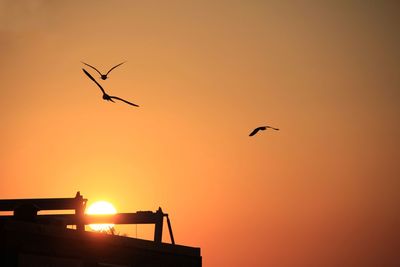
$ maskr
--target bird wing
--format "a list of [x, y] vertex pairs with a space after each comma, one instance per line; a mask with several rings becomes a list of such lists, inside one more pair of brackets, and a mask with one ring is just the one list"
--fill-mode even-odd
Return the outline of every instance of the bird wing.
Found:
[[91, 73], [89, 73], [84, 69], [82, 67], [83, 72], [93, 81], [97, 84], [103, 93], [104, 94], [106, 94], [103, 88], [90, 74]]
[[254, 136], [260, 129], [261, 128], [256, 128], [248, 135], [250, 136]]
[[102, 73], [97, 69], [93, 66], [86, 63], [82, 61], [80, 62], [84, 64], [85, 64], [85, 65], [90, 67], [99, 73], [100, 76], [102, 76]]
[[111, 68], [106, 74], [107, 75], [114, 69], [119, 66], [125, 63], [126, 61], [123, 62], [118, 64]]
[[278, 130], [280, 129], [269, 126], [265, 126], [268, 128], [272, 128], [271, 129], [279, 131]]
[[111, 99], [116, 99], [124, 102], [130, 105], [138, 107], [140, 106], [138, 105], [123, 99], [116, 96], [110, 96]]

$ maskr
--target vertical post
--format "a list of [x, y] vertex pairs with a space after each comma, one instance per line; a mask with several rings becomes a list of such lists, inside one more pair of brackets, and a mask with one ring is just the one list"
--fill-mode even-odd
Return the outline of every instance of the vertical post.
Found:
[[156, 221], [155, 225], [154, 240], [157, 243], [161, 243], [162, 241], [162, 237], [163, 223], [163, 219], [164, 215], [161, 208], [160, 206], [156, 213]]
[[75, 198], [76, 204], [75, 202], [76, 207], [75, 210], [75, 214], [77, 218], [77, 225], [76, 223], [77, 230], [83, 231], [85, 230], [85, 226], [83, 221], [84, 213], [86, 205], [86, 201], [83, 198], [79, 191], [78, 191]]
[[171, 242], [174, 246], [175, 244], [174, 237], [173, 235], [171, 223], [169, 218], [168, 214], [166, 214], [168, 227], [171, 240]]

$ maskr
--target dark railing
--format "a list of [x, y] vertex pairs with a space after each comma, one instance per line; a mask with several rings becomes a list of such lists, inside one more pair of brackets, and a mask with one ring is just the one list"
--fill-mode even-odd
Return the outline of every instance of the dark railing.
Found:
[[[166, 217], [169, 232], [172, 244], [175, 244], [170, 221], [168, 215], [159, 208], [156, 212], [148, 211], [139, 211], [135, 213], [119, 213], [111, 215], [89, 215], [84, 213], [86, 207], [87, 199], [84, 199], [78, 191], [75, 198], [58, 198], [36, 199], [10, 199], [0, 200], [0, 211], [12, 211], [14, 215], [0, 215], [0, 220], [12, 219], [30, 221], [39, 223], [48, 222], [57, 222], [65, 226], [70, 225], [76, 225], [77, 230], [84, 231], [85, 225], [94, 224], [155, 224], [154, 238], [154, 242], [162, 243], [163, 219]], [[37, 212], [42, 210], [75, 210], [75, 214], [48, 214], [38, 215]]]

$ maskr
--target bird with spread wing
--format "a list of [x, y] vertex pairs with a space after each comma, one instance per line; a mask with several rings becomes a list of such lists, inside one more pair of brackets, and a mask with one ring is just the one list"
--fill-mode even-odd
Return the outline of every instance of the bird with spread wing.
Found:
[[106, 74], [102, 74], [98, 69], [93, 66], [86, 63], [82, 61], [80, 62], [82, 63], [89, 67], [93, 69], [100, 74], [100, 76], [102, 80], [106, 80], [108, 77], [108, 75], [112, 70], [125, 63], [126, 61], [123, 62], [116, 65], [109, 70]]
[[85, 74], [94, 82], [95, 82], [102, 92], [103, 94], [103, 99], [108, 101], [115, 102], [113, 99], [119, 100], [133, 106], [138, 107], [139, 107], [138, 105], [123, 99], [116, 96], [112, 96], [108, 95], [100, 84], [84, 69], [82, 69]]
[[257, 134], [261, 129], [262, 131], [267, 129], [269, 128], [277, 131], [280, 129], [269, 126], [261, 126], [256, 128], [248, 135], [251, 136], [255, 136], [253, 135]]

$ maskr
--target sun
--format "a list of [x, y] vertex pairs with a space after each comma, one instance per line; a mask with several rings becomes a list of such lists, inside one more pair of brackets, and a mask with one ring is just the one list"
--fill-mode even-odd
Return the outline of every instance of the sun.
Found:
[[[90, 205], [86, 211], [86, 214], [92, 215], [97, 214], [116, 214], [117, 212], [113, 205], [110, 203], [106, 201], [97, 201]], [[113, 224], [90, 224], [89, 227], [94, 230], [97, 231], [106, 231], [113, 227], [115, 225]]]

